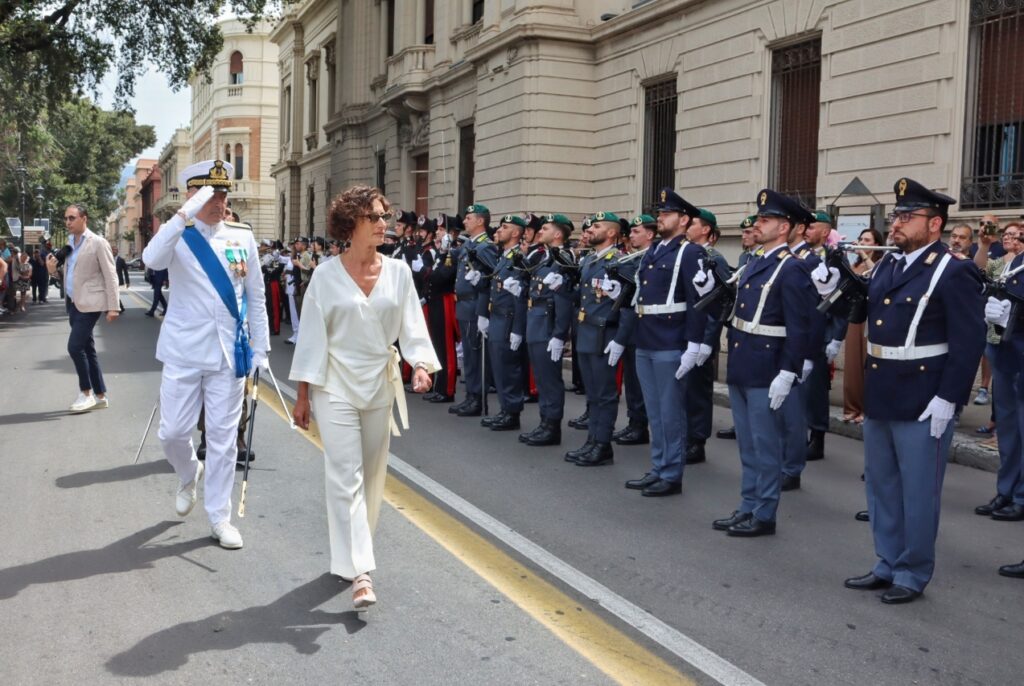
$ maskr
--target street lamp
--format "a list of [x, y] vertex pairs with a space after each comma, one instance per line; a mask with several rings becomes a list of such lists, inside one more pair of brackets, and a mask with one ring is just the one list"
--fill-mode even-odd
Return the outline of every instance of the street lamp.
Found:
[[22, 226], [21, 235], [19, 238], [20, 247], [24, 250], [24, 237], [26, 221], [26, 190], [27, 170], [25, 166], [25, 160], [24, 155], [19, 155], [18, 160], [19, 163], [15, 170], [16, 175], [19, 183], [19, 191], [21, 199], [21, 220]]

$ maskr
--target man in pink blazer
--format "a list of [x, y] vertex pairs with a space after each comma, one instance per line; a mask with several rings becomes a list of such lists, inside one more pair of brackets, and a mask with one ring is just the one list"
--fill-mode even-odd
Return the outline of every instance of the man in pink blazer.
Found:
[[[110, 407], [95, 347], [93, 329], [104, 311], [108, 322], [114, 321], [119, 316], [118, 284], [112, 252], [108, 242], [87, 228], [87, 209], [82, 204], [72, 204], [65, 211], [64, 219], [67, 227], [69, 244], [62, 252], [66, 255], [62, 268], [66, 307], [71, 327], [67, 348], [79, 378], [80, 394], [70, 408], [71, 412], [82, 412]], [[52, 252], [46, 260], [49, 273], [54, 274], [61, 268]]]

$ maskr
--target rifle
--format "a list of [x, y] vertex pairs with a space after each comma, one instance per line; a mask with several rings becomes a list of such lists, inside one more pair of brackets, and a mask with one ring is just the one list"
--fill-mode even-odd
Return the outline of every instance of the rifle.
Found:
[[636, 269], [627, 269], [626, 267], [639, 260], [646, 254], [647, 248], [623, 256], [608, 263], [604, 270], [608, 278], [618, 281], [622, 287], [620, 294], [613, 307], [612, 312], [617, 312], [627, 303], [631, 303], [637, 289], [636, 282]]
[[996, 333], [1000, 335], [1001, 342], [1009, 341], [1013, 335], [1020, 306], [1024, 305], [1024, 297], [1009, 292], [1008, 284], [1011, 277], [1024, 270], [1024, 264], [995, 279], [983, 275], [984, 283], [983, 295], [1000, 300], [1008, 300], [1011, 304], [1006, 326], [1002, 327], [998, 325], [994, 326]]
[[836, 289], [821, 301], [816, 308], [819, 313], [829, 313], [856, 322], [864, 321], [866, 315], [869, 278], [855, 273], [846, 256], [847, 252], [858, 251], [895, 252], [901, 250], [894, 246], [867, 246], [850, 243], [840, 243], [834, 248], [827, 250], [824, 262], [827, 268], [836, 268], [840, 275]]
[[694, 306], [697, 311], [703, 311], [721, 300], [721, 306], [717, 318], [717, 322], [724, 323], [731, 319], [736, 300], [738, 281], [749, 262], [738, 268], [728, 279], [723, 280], [712, 270], [718, 282], [714, 289], [698, 301]]

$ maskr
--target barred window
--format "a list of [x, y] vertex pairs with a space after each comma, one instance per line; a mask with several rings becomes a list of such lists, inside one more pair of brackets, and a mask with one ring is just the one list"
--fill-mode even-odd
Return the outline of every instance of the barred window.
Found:
[[776, 49], [772, 54], [772, 100], [769, 169], [769, 186], [780, 192], [800, 198], [806, 204], [813, 207], [816, 203], [816, 187], [818, 171], [818, 138], [820, 107], [821, 58], [821, 37], [816, 37], [797, 44]]
[[386, 195], [386, 153], [383, 149], [376, 153], [376, 185], [380, 190], [382, 194]]
[[972, 0], [970, 13], [969, 74], [963, 176], [959, 203], [963, 209], [991, 209], [1019, 207], [1024, 204], [1024, 63], [1020, 56], [1020, 47], [1024, 34], [1024, 0]]
[[459, 128], [460, 141], [459, 150], [458, 203], [458, 212], [475, 201], [474, 194], [474, 169], [475, 147], [475, 131], [473, 123]]
[[426, 215], [428, 211], [429, 199], [429, 158], [428, 154], [424, 153], [413, 158], [414, 166], [415, 196], [415, 201], [414, 210], [417, 215]]
[[643, 191], [642, 204], [645, 212], [651, 211], [659, 190], [664, 187], [675, 187], [676, 120], [678, 101], [676, 82], [676, 75], [672, 76], [664, 80], [645, 86], [645, 113], [643, 167]]

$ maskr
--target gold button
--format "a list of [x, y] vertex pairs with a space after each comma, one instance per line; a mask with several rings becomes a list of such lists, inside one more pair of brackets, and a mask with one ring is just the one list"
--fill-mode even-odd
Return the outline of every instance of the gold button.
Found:
[[884, 322], [880, 319], [878, 320], [876, 320], [876, 326], [881, 326], [883, 323]]
[[643, 285], [647, 285], [647, 283], [648, 283], [646, 279], [642, 281]]
[[734, 343], [734, 348], [738, 348], [739, 346], [739, 342], [735, 342], [737, 343]]
[[770, 348], [770, 344], [767, 344], [765, 345], [766, 349]]
[[906, 300], [906, 302], [911, 303], [912, 301], [912, 297], [907, 297]]
[[878, 367], [878, 365], [876, 363], [872, 363], [871, 367], [873, 368], [871, 369], [877, 369]]
[[654, 268], [653, 265], [649, 265], [648, 269], [652, 269]]
[[747, 283], [744, 287], [745, 289], [749, 289], [750, 285], [748, 284]]
[[885, 298], [883, 301], [884, 304], [887, 305], [891, 304], [891, 300], [889, 298]]
[[672, 316], [670, 313], [668, 316], [669, 320], [670, 318], [671, 320]]
[[926, 369], [925, 365], [921, 365], [920, 368], [921, 371], [926, 371]]
[[745, 307], [745, 303], [741, 303], [740, 306], [741, 309]]

